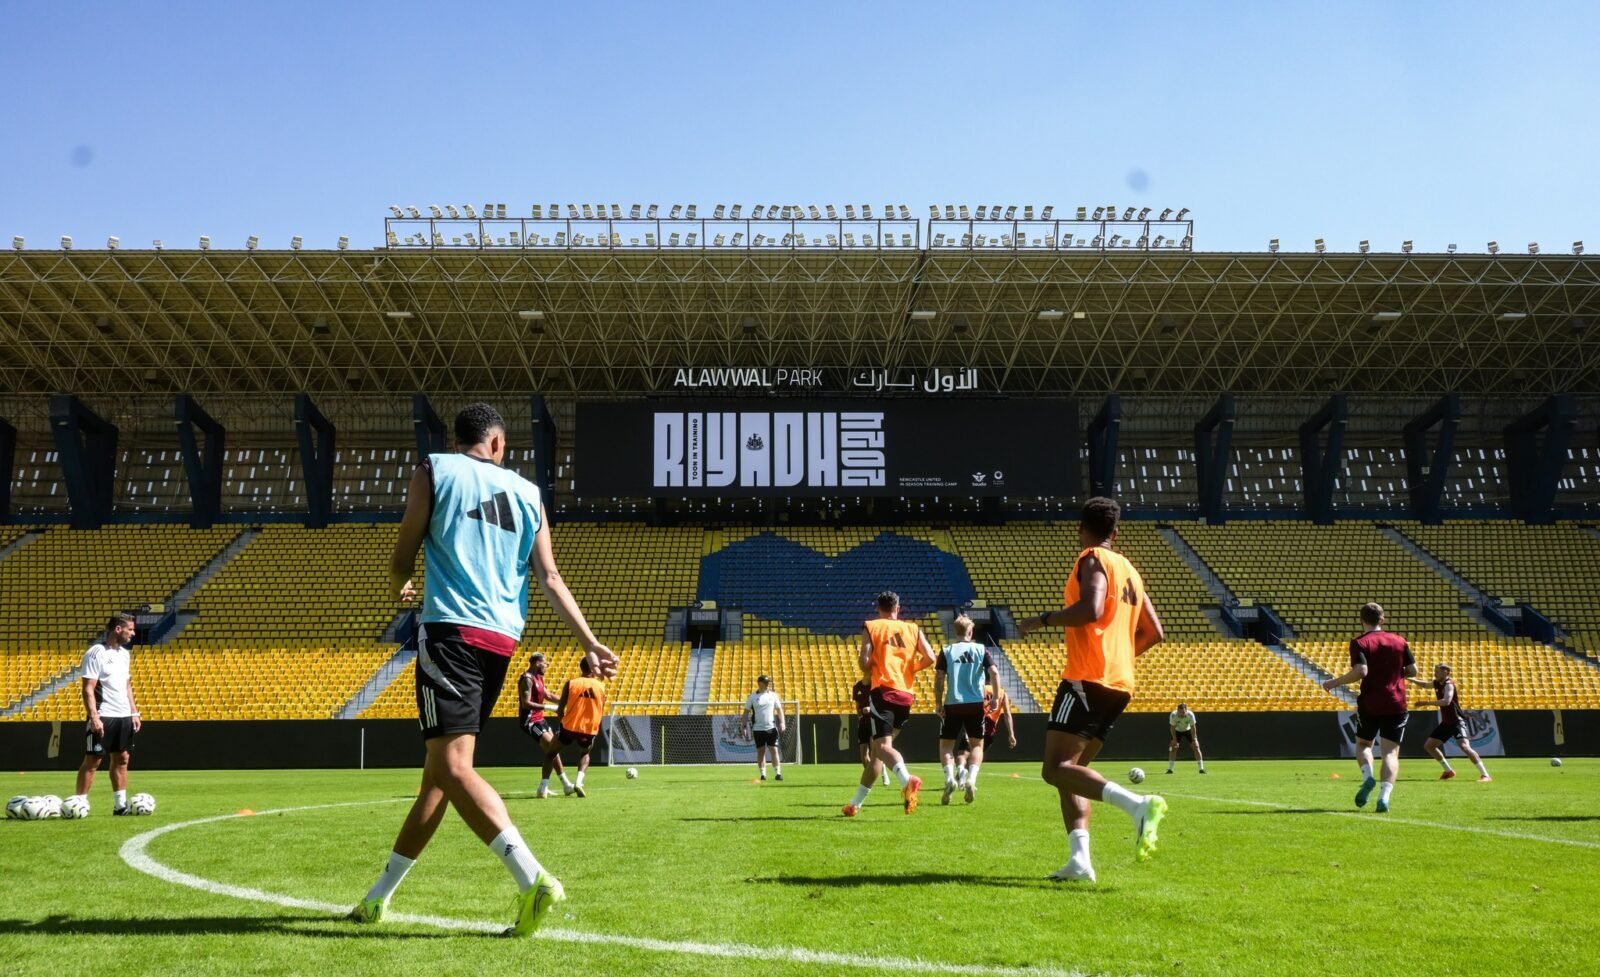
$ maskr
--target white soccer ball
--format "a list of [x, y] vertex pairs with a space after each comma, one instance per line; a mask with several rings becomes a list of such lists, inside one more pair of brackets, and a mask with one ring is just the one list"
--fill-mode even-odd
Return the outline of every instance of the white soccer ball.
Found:
[[50, 809], [47, 799], [41, 795], [26, 798], [21, 806], [20, 815], [20, 820], [40, 820], [46, 818]]
[[64, 800], [61, 807], [61, 816], [65, 819], [80, 819], [87, 818], [90, 813], [90, 804], [86, 795], [71, 795]]
[[1145, 773], [1140, 767], [1132, 767], [1128, 773], [1128, 778], [1132, 783], [1137, 784], [1142, 783], [1145, 778]]
[[627, 779], [635, 779], [640, 775], [636, 767], [629, 767], [626, 771], [626, 775]]
[[152, 795], [145, 793], [137, 793], [130, 798], [128, 804], [130, 811], [135, 815], [152, 815], [156, 809], [156, 802]]
[[1558, 757], [1553, 757], [1550, 761], [1551, 767], [1561, 767], [1563, 764], [1562, 760]]
[[45, 804], [44, 813], [40, 816], [45, 819], [52, 819], [61, 817], [63, 800], [57, 795], [44, 795], [41, 799]]
[[6, 819], [20, 820], [24, 818], [24, 807], [30, 798], [26, 795], [15, 795], [7, 801], [6, 810]]

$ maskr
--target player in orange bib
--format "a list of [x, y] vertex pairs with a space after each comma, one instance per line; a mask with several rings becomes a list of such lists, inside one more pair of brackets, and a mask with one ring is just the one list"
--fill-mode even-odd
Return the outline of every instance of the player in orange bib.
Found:
[[1066, 663], [1049, 717], [1043, 778], [1058, 790], [1069, 839], [1070, 861], [1050, 877], [1055, 880], [1095, 881], [1089, 846], [1090, 800], [1105, 800], [1131, 816], [1136, 828], [1136, 857], [1143, 861], [1155, 850], [1158, 825], [1168, 806], [1161, 796], [1134, 794], [1089, 768], [1114, 723], [1129, 702], [1134, 688], [1134, 659], [1164, 639], [1163, 630], [1138, 570], [1113, 548], [1121, 508], [1110, 498], [1094, 497], [1085, 502], [1078, 531], [1082, 548], [1065, 588], [1064, 607], [1023, 621], [1022, 634], [1053, 625], [1065, 627]]
[[856, 816], [879, 775], [886, 767], [892, 770], [901, 785], [905, 813], [910, 814], [916, 809], [922, 781], [908, 772], [902, 756], [892, 745], [893, 737], [909, 717], [914, 698], [912, 691], [914, 677], [917, 672], [934, 664], [936, 659], [928, 641], [914, 622], [899, 620], [900, 604], [897, 594], [887, 591], [877, 597], [878, 617], [864, 623], [864, 633], [859, 655], [859, 665], [870, 687], [868, 712], [871, 745], [855, 795], [842, 811], [847, 817]]
[[599, 732], [607, 701], [606, 689], [603, 681], [595, 676], [590, 660], [586, 657], [579, 660], [581, 676], [570, 679], [563, 688], [558, 715], [561, 728], [554, 741], [545, 744], [546, 756], [544, 778], [548, 778], [561, 749], [575, 744], [579, 749], [578, 772], [575, 782], [567, 785], [564, 770], [562, 774], [564, 793], [582, 798], [586, 797], [584, 782], [594, 738]]

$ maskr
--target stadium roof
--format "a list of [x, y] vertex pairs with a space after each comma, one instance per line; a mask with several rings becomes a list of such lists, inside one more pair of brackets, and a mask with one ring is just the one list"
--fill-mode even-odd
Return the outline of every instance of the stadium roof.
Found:
[[0, 343], [6, 348], [3, 392], [14, 394], [152, 392], [279, 394], [535, 391], [555, 396], [614, 396], [668, 390], [677, 368], [746, 366], [835, 369], [977, 367], [983, 389], [1015, 394], [1076, 392], [1269, 393], [1600, 393], [1600, 258], [1558, 255], [1128, 253], [1054, 254], [961, 251], [380, 250], [370, 251], [16, 251], [0, 255]]

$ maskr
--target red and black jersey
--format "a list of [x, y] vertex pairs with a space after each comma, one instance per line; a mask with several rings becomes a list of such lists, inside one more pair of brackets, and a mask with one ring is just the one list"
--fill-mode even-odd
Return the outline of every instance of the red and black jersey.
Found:
[[1440, 724], [1446, 724], [1459, 723], [1463, 721], [1463, 712], [1460, 706], [1459, 694], [1452, 679], [1441, 681], [1434, 680], [1433, 685], [1436, 700], [1445, 698], [1446, 690], [1450, 693], [1448, 703], [1440, 707]]
[[1405, 639], [1394, 633], [1380, 630], [1372, 630], [1353, 640], [1350, 645], [1350, 660], [1352, 665], [1367, 665], [1367, 673], [1361, 680], [1357, 707], [1367, 715], [1399, 715], [1407, 713], [1408, 701], [1406, 688], [1405, 667], [1414, 664], [1414, 657]]
[[524, 724], [541, 722], [544, 718], [545, 703], [549, 700], [543, 676], [530, 672], [526, 674], [531, 678], [532, 687], [530, 697], [532, 704], [531, 709], [519, 709], [519, 717]]

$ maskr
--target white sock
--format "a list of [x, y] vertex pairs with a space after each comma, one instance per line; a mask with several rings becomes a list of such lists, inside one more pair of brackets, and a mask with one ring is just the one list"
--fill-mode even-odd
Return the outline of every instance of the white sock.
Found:
[[893, 766], [892, 771], [902, 787], [906, 786], [910, 779], [910, 775], [903, 761], [897, 763]]
[[773, 765], [775, 774], [782, 776], [781, 775], [782, 770], [781, 765], [781, 760], [776, 760]]
[[1069, 833], [1070, 860], [1085, 866], [1091, 865], [1090, 850], [1090, 837], [1087, 829], [1073, 829]]
[[760, 771], [761, 776], [765, 777], [767, 770], [767, 765], [765, 760], [762, 760], [759, 765]]
[[890, 785], [891, 781], [890, 773], [888, 768], [885, 768], [882, 772], [882, 784], [886, 787]]
[[1446, 771], [1448, 771], [1452, 769], [1448, 761], [1448, 759], [1441, 754], [1437, 759], [1442, 768]]
[[855, 793], [850, 803], [853, 806], [858, 808], [863, 805], [872, 788], [864, 785], [858, 785]]
[[1173, 772], [1175, 767], [1175, 761], [1169, 761], [1169, 765], [1166, 772], [1170, 773]]
[[560, 776], [563, 786], [569, 788], [573, 786], [573, 782], [569, 778], [564, 769]]
[[974, 765], [968, 768], [967, 775], [967, 783], [975, 787], [979, 772], [980, 765]]
[[581, 771], [577, 774], [576, 785], [580, 786], [583, 784], [586, 773], [586, 771], [579, 770]]
[[1199, 760], [1201, 761], [1197, 761], [1199, 770], [1203, 772], [1205, 768], [1203, 760]]
[[515, 879], [520, 891], [526, 891], [532, 887], [543, 868], [525, 844], [518, 830], [513, 826], [509, 826], [488, 844]]
[[1485, 765], [1480, 756], [1480, 758], [1474, 761], [1476, 767], [1481, 776], [1489, 776], [1488, 772]]
[[1102, 800], [1116, 806], [1132, 817], [1137, 817], [1139, 807], [1145, 801], [1145, 796], [1132, 793], [1114, 782], [1107, 781], [1104, 787]]
[[127, 802], [127, 792], [124, 788], [123, 790], [114, 790], [114, 807], [120, 809], [126, 806]]
[[944, 767], [945, 775], [945, 779], [946, 783], [954, 783], [956, 779], [955, 763], [946, 763]]
[[539, 790], [542, 792], [548, 790], [550, 781], [549, 778], [542, 778], [539, 783]]
[[387, 903], [396, 889], [409, 871], [415, 864], [416, 860], [408, 858], [396, 852], [391, 852], [386, 866], [366, 896], [366, 900], [381, 899]]
[[1360, 768], [1364, 778], [1367, 779], [1373, 779], [1372, 765], [1370, 761], [1365, 761], [1360, 764]]
[[1387, 803], [1392, 793], [1394, 786], [1394, 782], [1383, 782], [1379, 789], [1379, 801]]

